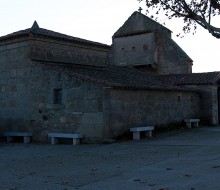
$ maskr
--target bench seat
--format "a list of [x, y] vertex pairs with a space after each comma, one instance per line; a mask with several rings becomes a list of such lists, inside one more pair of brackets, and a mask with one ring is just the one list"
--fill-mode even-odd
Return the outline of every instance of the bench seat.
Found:
[[154, 126], [143, 126], [145, 127], [140, 127], [130, 128], [130, 131], [133, 132], [133, 140], [139, 140], [140, 138], [140, 132], [145, 131], [146, 136], [152, 137], [152, 131], [154, 130]]
[[30, 137], [33, 136], [32, 133], [28, 132], [6, 132], [2, 135], [5, 137], [6, 137], [8, 143], [12, 141], [13, 139], [13, 137], [23, 137], [23, 141], [25, 145], [26, 144], [30, 143]]
[[200, 122], [200, 119], [184, 119], [184, 123], [185, 122], [187, 127], [190, 128], [191, 128], [193, 123], [195, 123], [195, 126], [198, 127], [198, 122]]
[[73, 145], [75, 145], [79, 144], [80, 139], [84, 137], [80, 134], [76, 134], [64, 133], [48, 133], [48, 137], [51, 138], [51, 144], [57, 144], [57, 138], [72, 138], [73, 140]]

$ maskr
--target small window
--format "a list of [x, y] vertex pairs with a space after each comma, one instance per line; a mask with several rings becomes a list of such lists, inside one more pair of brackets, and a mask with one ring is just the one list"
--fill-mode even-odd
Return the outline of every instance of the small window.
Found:
[[194, 100], [193, 96], [191, 96], [191, 102], [195, 101]]
[[132, 50], [135, 51], [135, 47], [132, 47]]
[[62, 89], [54, 89], [54, 104], [62, 104]]
[[178, 96], [178, 102], [181, 102], [181, 96]]

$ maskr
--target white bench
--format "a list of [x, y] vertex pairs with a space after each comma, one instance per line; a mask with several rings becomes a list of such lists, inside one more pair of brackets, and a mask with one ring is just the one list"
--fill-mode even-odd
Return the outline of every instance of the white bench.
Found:
[[187, 127], [190, 128], [192, 127], [192, 123], [195, 123], [195, 126], [198, 127], [198, 122], [200, 122], [200, 119], [184, 119], [184, 123], [185, 122]]
[[146, 127], [142, 127], [130, 128], [130, 131], [133, 132], [133, 140], [139, 140], [140, 138], [140, 132], [145, 131], [145, 135], [151, 137], [152, 137], [152, 131], [154, 130], [154, 126], [144, 126]]
[[73, 140], [73, 145], [76, 145], [80, 143], [80, 139], [84, 137], [80, 134], [76, 134], [62, 133], [48, 133], [48, 137], [51, 138], [51, 144], [57, 144], [57, 138], [72, 138]]
[[13, 139], [13, 137], [23, 137], [23, 141], [25, 145], [26, 144], [30, 143], [30, 138], [32, 135], [32, 133], [28, 132], [6, 132], [2, 135], [6, 137], [8, 143], [12, 141]]

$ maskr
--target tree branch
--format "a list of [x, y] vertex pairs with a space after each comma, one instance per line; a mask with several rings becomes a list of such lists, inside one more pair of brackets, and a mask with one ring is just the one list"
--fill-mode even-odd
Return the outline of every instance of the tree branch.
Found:
[[[219, 15], [220, 15], [220, 0], [205, 0], [207, 1], [201, 0], [193, 0], [189, 1], [183, 0], [180, 1], [176, 0], [145, 0], [147, 8], [148, 7], [152, 7], [152, 8], [157, 10], [157, 15], [159, 13], [158, 12], [165, 11], [165, 15], [170, 19], [174, 17], [179, 17], [184, 19], [184, 23], [186, 24], [183, 28], [184, 33], [185, 32], [190, 32], [193, 26], [194, 26], [194, 30], [196, 30], [196, 24], [200, 25], [200, 26], [209, 31], [211, 35], [215, 37], [220, 39], [220, 28], [211, 25], [211, 21], [212, 17]], [[138, 0], [140, 2], [144, 0]]]

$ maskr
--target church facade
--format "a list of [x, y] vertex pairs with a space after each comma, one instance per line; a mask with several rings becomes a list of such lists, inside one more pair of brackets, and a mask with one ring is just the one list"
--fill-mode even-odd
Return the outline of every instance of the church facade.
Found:
[[220, 77], [219, 72], [207, 73], [192, 73], [192, 59], [171, 39], [171, 31], [142, 14], [135, 11], [113, 36], [111, 46], [74, 37], [41, 28], [35, 21], [31, 28], [0, 37], [0, 135], [5, 131], [27, 131], [33, 133], [33, 141], [47, 142], [47, 133], [54, 132], [79, 133], [83, 135], [85, 142], [98, 141], [108, 138], [113, 138], [124, 134], [132, 127], [151, 125], [158, 127], [181, 123], [187, 118], [200, 118], [204, 123], [215, 125], [219, 123], [218, 108], [219, 90], [218, 86]]

